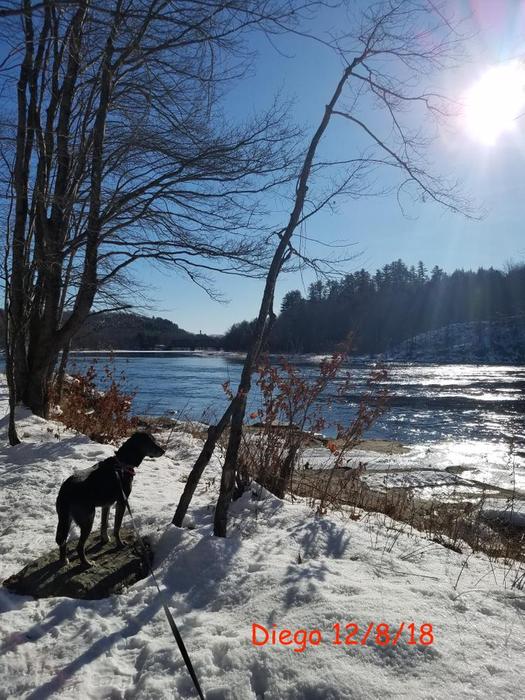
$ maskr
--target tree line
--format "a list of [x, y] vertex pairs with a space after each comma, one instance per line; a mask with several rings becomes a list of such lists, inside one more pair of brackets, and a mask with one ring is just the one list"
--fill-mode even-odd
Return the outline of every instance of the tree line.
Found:
[[[278, 352], [310, 353], [331, 351], [351, 336], [353, 351], [359, 353], [375, 353], [382, 352], [415, 335], [455, 323], [479, 321], [496, 321], [523, 315], [525, 311], [525, 265], [511, 265], [504, 271], [480, 268], [476, 271], [459, 269], [449, 274], [436, 266], [429, 272], [421, 261], [415, 266], [409, 266], [399, 259], [382, 267], [373, 274], [363, 269], [346, 275], [340, 279], [314, 282], [310, 285], [306, 297], [298, 290], [289, 291], [284, 298], [268, 342], [269, 350]], [[222, 346], [228, 350], [244, 350], [250, 344], [253, 322], [244, 321], [234, 324], [225, 335]]]

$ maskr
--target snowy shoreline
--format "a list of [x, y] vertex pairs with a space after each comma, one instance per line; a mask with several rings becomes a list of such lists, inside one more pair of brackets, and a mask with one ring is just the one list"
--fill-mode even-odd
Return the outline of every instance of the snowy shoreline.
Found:
[[[493, 500], [512, 498], [515, 502], [515, 510], [525, 518], [525, 472], [509, 468], [509, 456], [503, 447], [496, 451], [494, 445], [481, 442], [477, 444], [452, 441], [434, 444], [406, 445], [394, 440], [365, 439], [348, 454], [348, 459], [342, 463], [345, 468], [365, 467], [363, 479], [368, 486], [379, 491], [391, 489], [404, 489], [417, 490], [419, 498], [458, 501], [476, 500], [482, 496]], [[310, 443], [299, 457], [298, 470], [305, 469], [320, 470], [332, 468], [336, 459], [324, 444], [327, 440], [310, 437]], [[209, 425], [196, 421], [181, 421], [168, 417], [142, 417], [138, 418], [144, 427], [157, 424], [167, 430], [176, 428], [205, 438]], [[491, 452], [493, 461], [489, 464], [485, 450]]]
[[[337, 513], [317, 518], [301, 499], [293, 504], [266, 494], [254, 501], [249, 492], [233, 505], [228, 539], [219, 539], [212, 536], [212, 520], [220, 473], [220, 461], [213, 457], [195, 496], [183, 529], [173, 527], [170, 522], [186, 476], [202, 442], [186, 432], [173, 433], [168, 453], [157, 461], [146, 460], [138, 471], [131, 501], [139, 529], [155, 543], [155, 572], [179, 625], [208, 700], [370, 700], [380, 697], [419, 698], [519, 698], [525, 677], [523, 665], [525, 593], [512, 585], [518, 571], [502, 561], [471, 553], [466, 545], [459, 554], [380, 514], [364, 513], [356, 521]], [[34, 600], [0, 590], [0, 698], [145, 698], [153, 700], [194, 698], [191, 683], [172, 638], [151, 579], [144, 579], [121, 595], [97, 601], [56, 598]], [[7, 447], [3, 418], [0, 454], [0, 579], [4, 579], [53, 546], [56, 515], [54, 502], [60, 482], [76, 469], [85, 468], [114, 452], [112, 447], [92, 442], [53, 423], [21, 412], [18, 419], [22, 445]], [[321, 630], [323, 641], [300, 652], [285, 644], [254, 646], [251, 638], [253, 622], [275, 630]], [[356, 625], [359, 645], [331, 644], [335, 623]], [[432, 644], [410, 643], [409, 624], [432, 624]], [[397, 644], [380, 645], [376, 636], [378, 624], [386, 623], [393, 634], [406, 624]], [[5, 387], [0, 386], [2, 415], [7, 412]], [[361, 643], [371, 622], [373, 632]]]

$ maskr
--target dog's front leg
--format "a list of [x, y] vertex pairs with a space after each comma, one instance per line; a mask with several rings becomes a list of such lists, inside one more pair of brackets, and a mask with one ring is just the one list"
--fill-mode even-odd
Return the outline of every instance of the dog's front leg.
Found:
[[106, 545], [109, 541], [108, 530], [108, 519], [110, 508], [111, 506], [102, 506], [101, 521], [101, 542]]
[[126, 543], [120, 537], [120, 530], [125, 510], [125, 503], [118, 501], [116, 505], [114, 527], [114, 534], [118, 547], [124, 547]]

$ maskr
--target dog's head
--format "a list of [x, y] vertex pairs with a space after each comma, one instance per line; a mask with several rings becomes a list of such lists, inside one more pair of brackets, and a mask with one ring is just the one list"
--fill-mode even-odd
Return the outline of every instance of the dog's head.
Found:
[[138, 466], [145, 457], [150, 457], [155, 458], [163, 455], [165, 451], [155, 440], [149, 433], [140, 431], [134, 433], [119, 449], [116, 454], [119, 459], [128, 464]]

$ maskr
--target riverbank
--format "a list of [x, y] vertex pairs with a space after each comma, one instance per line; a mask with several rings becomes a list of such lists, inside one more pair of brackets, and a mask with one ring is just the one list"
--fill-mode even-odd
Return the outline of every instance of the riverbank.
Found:
[[[513, 461], [513, 453], [503, 448], [499, 451], [500, 469], [492, 472], [493, 479], [484, 479], [483, 467], [486, 462], [483, 452], [484, 444], [479, 442], [462, 445], [451, 441], [438, 444], [405, 445], [398, 441], [372, 438], [361, 440], [345, 459], [344, 469], [364, 467], [363, 478], [369, 486], [379, 490], [391, 488], [419, 489], [420, 493], [430, 499], [439, 498], [446, 500], [453, 487], [462, 498], [475, 498], [481, 495], [502, 498], [512, 497], [520, 501], [525, 501], [525, 474], [517, 473]], [[328, 442], [338, 450], [343, 444], [339, 439], [306, 434], [303, 449], [298, 459], [298, 469], [320, 472], [331, 469], [337, 458], [328, 447]], [[182, 421], [166, 416], [157, 417], [139, 416], [139, 424], [145, 428], [188, 431], [202, 440], [207, 438], [208, 424], [197, 421]], [[255, 425], [247, 425], [247, 433], [257, 434], [259, 428]], [[494, 445], [489, 447], [494, 453]]]
[[[368, 512], [381, 513], [461, 552], [464, 542], [475, 551], [482, 551], [491, 556], [525, 561], [525, 492], [515, 488], [505, 488], [465, 476], [469, 469], [461, 465], [438, 468], [414, 463], [414, 449], [395, 441], [377, 440], [363, 440], [341, 460], [333, 450], [340, 450], [343, 442], [304, 433], [303, 448], [298, 455], [297, 464], [287, 489], [287, 498], [305, 497], [313, 509], [337, 510], [350, 508], [354, 513], [356, 508]], [[145, 428], [189, 432], [202, 442], [207, 438], [208, 426], [201, 423], [182, 422], [166, 418], [156, 425], [153, 418], [143, 418], [141, 424]], [[248, 440], [256, 442], [262, 430], [255, 424], [245, 429]], [[247, 464], [251, 474], [257, 474], [258, 464], [249, 465], [250, 454], [259, 454], [257, 449], [247, 451]], [[275, 440], [288, 429], [275, 426]], [[400, 466], [401, 460], [411, 460], [409, 466]]]

